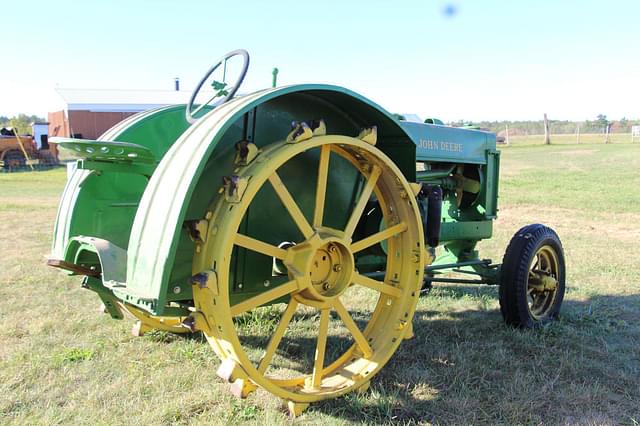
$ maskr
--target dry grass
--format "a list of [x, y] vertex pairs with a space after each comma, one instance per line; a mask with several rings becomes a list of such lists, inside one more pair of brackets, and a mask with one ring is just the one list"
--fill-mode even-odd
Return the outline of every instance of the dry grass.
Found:
[[[561, 319], [546, 329], [522, 332], [505, 327], [501, 321], [494, 287], [440, 286], [420, 301], [415, 321], [416, 338], [405, 342], [363, 396], [356, 394], [312, 406], [297, 422], [307, 424], [414, 423], [469, 424], [637, 424], [640, 420], [640, 262], [637, 246], [640, 218], [640, 145], [524, 146], [515, 143], [503, 149], [500, 211], [495, 238], [481, 244], [482, 255], [499, 261], [510, 236], [525, 223], [542, 222], [554, 227], [564, 242], [568, 264], [568, 289]], [[157, 332], [138, 339], [129, 334], [130, 321], [114, 321], [97, 312], [97, 297], [79, 287], [79, 281], [42, 266], [48, 248], [56, 204], [66, 176], [63, 170], [0, 176], [0, 340], [0, 424], [170, 424], [287, 423], [278, 400], [262, 390], [244, 402], [232, 398], [215, 375], [217, 360], [201, 337], [183, 338]], [[304, 342], [304, 335], [312, 332], [317, 316], [311, 314], [298, 317], [292, 338]], [[247, 320], [245, 332], [267, 336], [273, 324], [271, 312], [262, 312], [265, 322]]]

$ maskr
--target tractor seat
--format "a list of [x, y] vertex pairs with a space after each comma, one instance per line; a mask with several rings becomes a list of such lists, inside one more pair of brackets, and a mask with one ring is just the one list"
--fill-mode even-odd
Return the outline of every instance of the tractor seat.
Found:
[[[78, 168], [92, 170], [103, 170], [127, 172], [132, 167], [141, 174], [150, 176], [156, 164], [156, 159], [153, 153], [146, 147], [136, 144], [126, 142], [110, 141], [102, 141], [61, 137], [54, 137], [49, 139], [49, 142], [58, 144], [62, 148], [72, 151], [78, 156], [82, 158]], [[114, 170], [114, 167], [121, 168], [120, 170]]]

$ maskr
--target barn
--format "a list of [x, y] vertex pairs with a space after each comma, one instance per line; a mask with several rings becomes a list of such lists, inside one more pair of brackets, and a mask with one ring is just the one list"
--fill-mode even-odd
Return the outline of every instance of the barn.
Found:
[[55, 90], [63, 102], [64, 108], [60, 110], [48, 113], [49, 131], [49, 136], [73, 137], [89, 139], [96, 139], [108, 129], [125, 118], [142, 111], [163, 106], [184, 103], [188, 101], [190, 92], [179, 90], [179, 85], [176, 80], [175, 90], [140, 90], [56, 88]]

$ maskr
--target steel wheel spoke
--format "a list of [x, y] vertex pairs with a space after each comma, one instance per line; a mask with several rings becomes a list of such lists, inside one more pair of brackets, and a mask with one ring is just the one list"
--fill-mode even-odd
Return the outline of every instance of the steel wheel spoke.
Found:
[[322, 225], [323, 218], [328, 175], [330, 155], [331, 150], [329, 145], [323, 145], [321, 148], [318, 172], [314, 214], [313, 223], [314, 228]]
[[312, 388], [318, 388], [322, 380], [322, 376], [323, 372], [327, 338], [329, 321], [329, 308], [321, 309], [320, 321], [318, 333], [317, 343], [314, 361], [314, 366], [312, 378]]
[[253, 309], [291, 293], [298, 289], [298, 285], [296, 280], [293, 280], [276, 287], [268, 291], [259, 294], [241, 302], [231, 307], [231, 315], [236, 316]]
[[314, 231], [313, 229], [304, 216], [304, 215], [295, 201], [276, 172], [275, 172], [268, 178], [281, 201], [306, 239], [313, 235]]
[[351, 250], [354, 254], [365, 249], [374, 245], [393, 236], [402, 232], [406, 231], [407, 227], [406, 222], [402, 222], [391, 227], [372, 235], [361, 240], [351, 245]]
[[536, 255], [536, 260], [534, 264], [531, 269], [534, 270], [538, 268], [540, 261], [540, 255], [538, 252]]
[[349, 313], [340, 300], [336, 298], [332, 303], [334, 308], [342, 320], [346, 327], [352, 335], [356, 343], [360, 348], [365, 358], [370, 358], [373, 352], [365, 337], [362, 333], [353, 319]]
[[352, 278], [352, 282], [366, 287], [385, 294], [389, 296], [397, 298], [402, 295], [402, 291], [398, 288], [384, 283], [385, 282], [378, 281], [357, 273], [355, 273]]
[[362, 193], [352, 213], [345, 229], [345, 235], [350, 238], [355, 230], [357, 224], [375, 187], [376, 183], [382, 172], [381, 168], [377, 166], [373, 166], [373, 168], [365, 186], [362, 191]]
[[234, 244], [239, 246], [264, 255], [266, 256], [273, 257], [283, 260], [286, 256], [286, 250], [277, 247], [272, 245], [247, 236], [242, 234], [236, 234]]
[[278, 347], [285, 332], [298, 306], [298, 302], [292, 298], [283, 314], [277, 327], [269, 341], [268, 345], [259, 363], [258, 370], [261, 374], [265, 372], [273, 357], [277, 348]]

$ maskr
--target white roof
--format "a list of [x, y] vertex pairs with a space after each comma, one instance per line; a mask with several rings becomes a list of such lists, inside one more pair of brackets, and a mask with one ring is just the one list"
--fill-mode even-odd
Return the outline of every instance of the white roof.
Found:
[[115, 89], [86, 89], [64, 88], [56, 88], [55, 90], [64, 101], [68, 110], [86, 110], [100, 112], [137, 112], [168, 105], [180, 104], [184, 104], [188, 102], [191, 92], [186, 91], [164, 90], [137, 90]]

